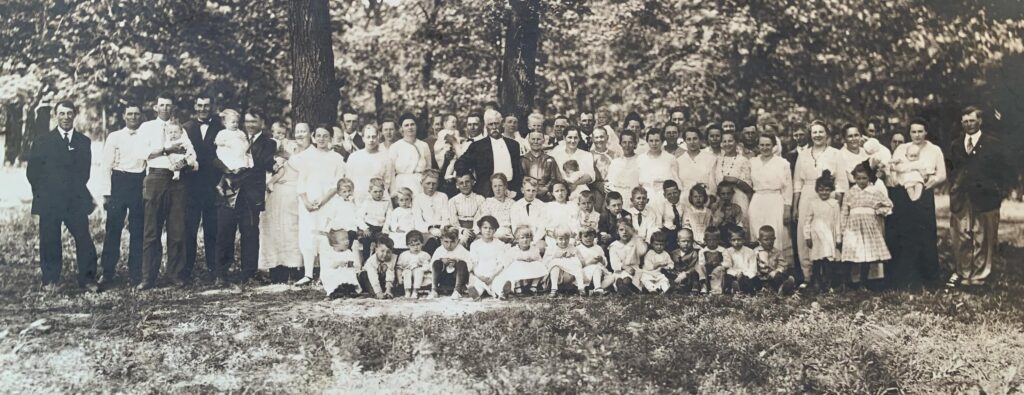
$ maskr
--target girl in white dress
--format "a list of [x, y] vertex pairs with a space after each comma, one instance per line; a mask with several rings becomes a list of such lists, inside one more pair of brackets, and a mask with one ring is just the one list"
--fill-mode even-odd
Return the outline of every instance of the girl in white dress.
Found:
[[607, 267], [607, 260], [604, 249], [599, 245], [595, 244], [597, 235], [596, 228], [590, 227], [585, 227], [579, 233], [580, 244], [576, 246], [576, 251], [583, 268], [582, 272], [584, 284], [592, 284], [593, 289], [590, 292], [591, 295], [600, 295], [605, 293], [603, 279], [608, 274]]
[[[815, 183], [817, 198], [810, 202], [805, 216], [802, 236], [810, 254], [809, 258], [813, 264], [814, 277], [824, 280], [831, 279], [831, 272], [834, 264], [841, 258], [839, 249], [840, 239], [840, 207], [832, 194], [835, 189], [835, 180], [829, 171], [825, 170]], [[820, 281], [819, 285], [823, 291], [829, 281]]]
[[638, 290], [635, 274], [640, 268], [642, 258], [646, 253], [648, 248], [646, 242], [635, 236], [631, 221], [622, 219], [617, 222], [617, 231], [620, 239], [615, 241], [609, 247], [611, 274], [605, 278], [604, 287], [613, 286], [616, 292], [623, 293], [631, 293]]
[[328, 297], [336, 296], [340, 294], [354, 295], [361, 292], [358, 279], [358, 273], [362, 270], [358, 252], [351, 249], [351, 241], [355, 239], [355, 232], [343, 229], [335, 229], [330, 231], [327, 237], [329, 241], [320, 245], [321, 271], [321, 282]]
[[546, 266], [549, 272], [551, 289], [549, 295], [551, 297], [556, 297], [559, 284], [567, 283], [574, 281], [578, 290], [582, 293], [585, 287], [582, 271], [582, 265], [575, 249], [570, 242], [572, 238], [572, 233], [568, 227], [564, 225], [560, 225], [553, 231], [556, 242], [554, 246], [549, 246], [545, 252], [544, 258], [546, 262]]
[[498, 225], [497, 220], [492, 216], [483, 216], [477, 223], [481, 236], [471, 244], [470, 254], [476, 263], [470, 272], [469, 281], [470, 292], [476, 291], [475, 297], [481, 297], [485, 294], [498, 298], [502, 295], [501, 291], [494, 290], [492, 286], [503, 271], [507, 263], [504, 258], [509, 247], [494, 236]]
[[542, 253], [538, 245], [533, 242], [533, 233], [529, 225], [520, 225], [515, 229], [516, 245], [507, 249], [504, 259], [508, 264], [492, 284], [492, 288], [500, 299], [506, 296], [504, 290], [506, 284], [514, 287], [518, 284], [521, 289], [533, 280], [538, 280], [548, 276], [548, 270], [542, 257]]

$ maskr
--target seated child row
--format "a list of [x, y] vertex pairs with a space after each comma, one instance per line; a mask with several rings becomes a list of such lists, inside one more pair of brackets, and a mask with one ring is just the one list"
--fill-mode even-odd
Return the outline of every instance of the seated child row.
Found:
[[[476, 222], [480, 234], [467, 251], [460, 241], [460, 228], [447, 224], [440, 233], [441, 245], [432, 255], [424, 251], [424, 233], [414, 230], [404, 234], [406, 249], [397, 249], [389, 235], [379, 235], [373, 245], [373, 252], [365, 261], [349, 246], [357, 232], [342, 229], [329, 231], [327, 246], [320, 254], [322, 284], [329, 297], [357, 293], [368, 288], [377, 298], [392, 298], [403, 288], [405, 297], [417, 298], [425, 277], [431, 277], [429, 298], [436, 298], [443, 283], [454, 281], [453, 299], [461, 298], [464, 293], [477, 298], [487, 295], [502, 299], [516, 287], [534, 292], [545, 283], [551, 296], [555, 296], [562, 285], [574, 285], [580, 295], [595, 295], [611, 291], [619, 293], [648, 292], [663, 293], [674, 287], [683, 292], [718, 294], [737, 291], [752, 294], [766, 287], [783, 294], [793, 291], [794, 279], [790, 272], [791, 266], [773, 246], [776, 232], [768, 225], [759, 230], [759, 246], [753, 249], [746, 246], [746, 236], [742, 228], [732, 227], [724, 232], [712, 227], [705, 230], [706, 246], [695, 248], [692, 231], [685, 227], [678, 232], [678, 249], [666, 251], [666, 232], [658, 231], [652, 235], [650, 246], [638, 237], [630, 221], [620, 219], [617, 223], [618, 238], [606, 250], [596, 243], [597, 231], [586, 226], [575, 236], [579, 244], [573, 245], [574, 234], [566, 227], [558, 227], [554, 233], [555, 244], [547, 248], [544, 243], [535, 243], [531, 227], [523, 225], [515, 228], [515, 245], [506, 244], [496, 237], [499, 222], [492, 216], [485, 216]], [[730, 248], [719, 245], [723, 234], [728, 237]]]

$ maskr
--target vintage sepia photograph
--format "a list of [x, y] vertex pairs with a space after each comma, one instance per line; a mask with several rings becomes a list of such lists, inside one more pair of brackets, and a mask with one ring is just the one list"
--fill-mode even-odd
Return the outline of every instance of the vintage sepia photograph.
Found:
[[1024, 395], [1024, 0], [0, 0], [0, 394], [919, 394]]

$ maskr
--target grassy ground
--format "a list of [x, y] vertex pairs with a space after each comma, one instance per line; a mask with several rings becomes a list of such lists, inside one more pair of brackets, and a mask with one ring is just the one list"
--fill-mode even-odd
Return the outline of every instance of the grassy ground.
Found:
[[[988, 288], [953, 292], [866, 292], [791, 298], [764, 296], [752, 298], [660, 296], [581, 298], [523, 298], [510, 301], [380, 301], [365, 299], [326, 301], [316, 290], [275, 286], [222, 290], [197, 289], [189, 292], [166, 288], [140, 294], [122, 289], [90, 295], [71, 288], [50, 295], [39, 291], [35, 224], [24, 208], [0, 210], [0, 239], [6, 243], [0, 261], [0, 393], [198, 393], [203, 392], [272, 393], [521, 393], [525, 392], [594, 393], [926, 393], [1024, 393], [1024, 272], [1021, 268], [1024, 210], [1012, 205], [1007, 211], [995, 280]], [[100, 219], [95, 218], [96, 242], [101, 241]], [[70, 240], [66, 240], [65, 257], [71, 257]]]

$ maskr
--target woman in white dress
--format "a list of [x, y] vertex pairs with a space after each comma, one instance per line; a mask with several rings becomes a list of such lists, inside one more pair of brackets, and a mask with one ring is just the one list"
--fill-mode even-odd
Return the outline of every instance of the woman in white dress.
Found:
[[654, 200], [658, 200], [663, 199], [662, 187], [665, 181], [670, 180], [676, 181], [677, 168], [676, 157], [663, 151], [663, 129], [653, 128], [647, 132], [646, 139], [648, 147], [647, 152], [638, 155], [637, 164], [641, 170], [639, 176], [640, 185], [644, 187], [650, 197]]
[[637, 156], [635, 152], [637, 144], [637, 137], [633, 132], [625, 131], [620, 136], [620, 145], [623, 151], [623, 155], [613, 159], [608, 169], [608, 174], [606, 182], [606, 188], [608, 192], [614, 191], [619, 193], [627, 202], [630, 197], [632, 189], [639, 184], [639, 168], [637, 165]]
[[[839, 150], [829, 146], [829, 133], [824, 121], [816, 120], [809, 127], [812, 145], [800, 153], [798, 157], [793, 176], [795, 212], [793, 216], [797, 221], [797, 235], [804, 235], [805, 218], [800, 215], [806, 212], [813, 199], [818, 199], [815, 189], [815, 182], [822, 174], [822, 170], [829, 170], [836, 178], [835, 182], [837, 202], [841, 205], [843, 196], [849, 187], [846, 168]], [[800, 288], [805, 288], [813, 279], [811, 257], [809, 247], [804, 243], [797, 243], [799, 261], [805, 279]]]
[[414, 116], [408, 113], [401, 116], [400, 123], [402, 138], [391, 145], [388, 150], [392, 169], [394, 175], [391, 190], [393, 195], [404, 187], [413, 191], [414, 195], [422, 192], [422, 172], [431, 167], [431, 155], [430, 148], [426, 142], [417, 139], [417, 126]]
[[752, 186], [755, 192], [751, 199], [748, 214], [750, 225], [750, 240], [757, 240], [760, 228], [766, 225], [773, 227], [776, 237], [774, 249], [785, 254], [792, 251], [790, 241], [789, 233], [785, 226], [790, 223], [790, 219], [793, 191], [792, 178], [789, 162], [773, 153], [777, 143], [773, 137], [766, 135], [761, 135], [758, 139], [757, 147], [759, 155], [751, 161], [751, 172]]
[[300, 165], [297, 186], [298, 199], [294, 202], [298, 207], [298, 246], [303, 258], [304, 276], [296, 285], [304, 285], [312, 282], [314, 275], [314, 265], [321, 244], [327, 242], [326, 236], [319, 232], [323, 232], [322, 225], [328, 221], [321, 217], [320, 210], [332, 199], [337, 199], [337, 182], [345, 176], [345, 161], [341, 155], [331, 149], [333, 129], [319, 125], [314, 131], [312, 137], [314, 147], [306, 150], [297, 156]]
[[[715, 188], [712, 187], [712, 175], [717, 158], [711, 150], [702, 150], [701, 145], [701, 137], [698, 129], [691, 127], [685, 130], [683, 134], [683, 138], [686, 145], [687, 151], [677, 158], [677, 178], [684, 197], [688, 197], [692, 188], [696, 185], [703, 184], [707, 186], [707, 191], [712, 192]], [[703, 234], [695, 234], [696, 237], [702, 238]]]
[[297, 185], [299, 174], [297, 156], [310, 146], [309, 124], [301, 123], [295, 126], [294, 139], [287, 139], [287, 136], [277, 136], [279, 150], [277, 157], [276, 172], [268, 181], [266, 201], [266, 209], [261, 213], [260, 232], [260, 247], [259, 270], [269, 272], [272, 282], [287, 282], [293, 269], [302, 268], [302, 255], [294, 248], [298, 243], [298, 207], [295, 203], [297, 199]]

